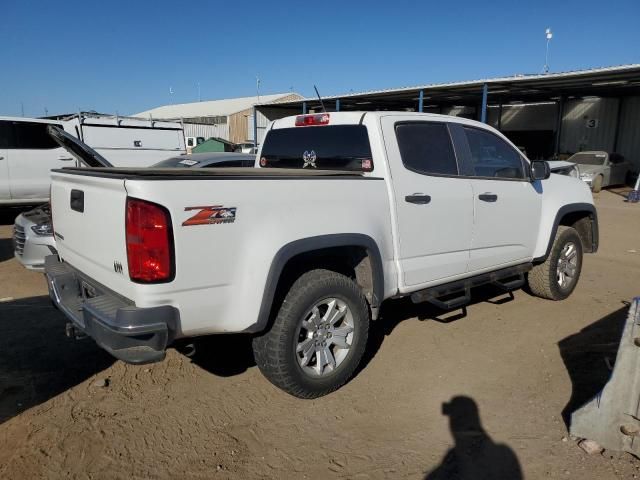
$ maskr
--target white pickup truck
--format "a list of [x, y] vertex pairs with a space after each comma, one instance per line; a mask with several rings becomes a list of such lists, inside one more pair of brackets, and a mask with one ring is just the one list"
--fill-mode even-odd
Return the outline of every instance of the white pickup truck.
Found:
[[566, 299], [577, 285], [584, 253], [598, 250], [597, 216], [588, 186], [576, 178], [550, 174], [547, 162], [530, 162], [501, 134], [487, 125], [457, 117], [401, 112], [341, 112], [288, 117], [271, 123], [253, 169], [182, 170], [138, 169], [61, 169], [52, 173], [52, 214], [59, 255], [46, 258], [46, 270], [51, 298], [70, 320], [68, 331], [85, 333], [116, 357], [132, 364], [163, 360], [167, 346], [178, 338], [235, 332], [252, 334], [256, 364], [271, 382], [294, 396], [315, 398], [341, 387], [353, 374], [365, 350], [370, 319], [377, 319], [382, 301], [403, 296], [451, 309], [470, 301], [470, 288], [489, 282], [508, 290], [527, 285], [533, 294], [553, 300]]

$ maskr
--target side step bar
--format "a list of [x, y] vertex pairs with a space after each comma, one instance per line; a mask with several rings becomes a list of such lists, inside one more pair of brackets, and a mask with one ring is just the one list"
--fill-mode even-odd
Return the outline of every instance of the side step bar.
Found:
[[411, 295], [411, 300], [415, 303], [428, 302], [444, 310], [458, 308], [470, 302], [471, 297], [470, 292], [471, 288], [486, 284], [493, 284], [507, 291], [519, 288], [523, 286], [525, 282], [524, 274], [532, 269], [532, 264], [528, 263], [491, 272], [429, 288], [416, 292]]

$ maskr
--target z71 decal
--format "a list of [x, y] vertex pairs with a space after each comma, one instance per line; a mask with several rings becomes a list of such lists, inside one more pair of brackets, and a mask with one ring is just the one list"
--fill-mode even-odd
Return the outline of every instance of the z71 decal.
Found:
[[185, 207], [185, 211], [199, 210], [197, 213], [183, 222], [181, 226], [188, 226], [214, 224], [233, 223], [236, 217], [236, 207], [224, 207], [220, 205], [213, 206], [203, 206]]

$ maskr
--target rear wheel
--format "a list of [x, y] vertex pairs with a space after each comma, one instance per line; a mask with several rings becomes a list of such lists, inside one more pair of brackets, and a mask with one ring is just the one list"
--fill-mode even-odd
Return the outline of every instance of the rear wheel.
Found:
[[583, 254], [582, 243], [577, 231], [573, 227], [559, 226], [549, 255], [545, 262], [535, 266], [528, 274], [528, 284], [532, 293], [539, 297], [554, 300], [562, 300], [568, 297], [576, 287], [581, 271]]
[[601, 191], [603, 183], [603, 179], [602, 175], [598, 175], [597, 177], [593, 179], [592, 187], [592, 191], [595, 193], [599, 193]]
[[369, 309], [361, 290], [350, 278], [332, 271], [324, 270], [312, 270], [299, 277], [288, 292], [270, 330], [252, 341], [256, 362], [261, 371], [274, 385], [295, 396], [302, 398], [316, 398], [332, 392], [348, 381], [357, 367], [365, 350], [369, 324]]

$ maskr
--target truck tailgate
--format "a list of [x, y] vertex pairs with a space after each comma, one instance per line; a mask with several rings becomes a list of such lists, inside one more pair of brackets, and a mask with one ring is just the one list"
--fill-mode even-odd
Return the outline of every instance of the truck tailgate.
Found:
[[125, 214], [127, 193], [125, 187], [125, 179], [109, 178], [85, 175], [71, 175], [52, 171], [52, 186], [51, 193], [52, 215], [58, 253], [63, 260], [105, 286], [126, 295], [131, 290], [131, 283], [127, 274], [127, 258], [125, 232]]

